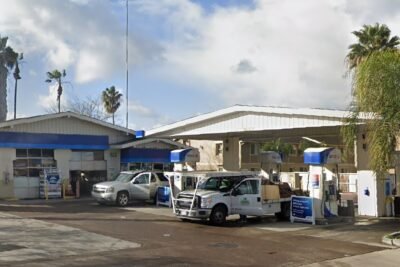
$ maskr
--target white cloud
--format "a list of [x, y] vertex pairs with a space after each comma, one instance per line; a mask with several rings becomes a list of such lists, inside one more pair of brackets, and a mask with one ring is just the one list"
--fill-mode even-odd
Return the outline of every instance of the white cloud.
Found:
[[[355, 13], [359, 12], [350, 8], [361, 4], [363, 2], [340, 0], [321, 1], [317, 0], [299, 1], [282, 0], [278, 1], [257, 1], [254, 8], [218, 8], [211, 14], [206, 14], [198, 10], [192, 2], [180, 0], [172, 1], [165, 0], [150, 4], [143, 4], [145, 13], [169, 16], [167, 17], [168, 26], [177, 32], [172, 41], [165, 44], [164, 67], [165, 76], [189, 87], [197, 86], [210, 93], [222, 98], [228, 105], [239, 103], [244, 104], [339, 108], [345, 108], [350, 100], [350, 89], [349, 80], [344, 79], [345, 69], [344, 61], [348, 46], [353, 40], [351, 32], [361, 27]], [[362, 7], [366, 10], [372, 5], [370, 0], [370, 5]], [[194, 18], [186, 25], [189, 16]], [[383, 11], [381, 19], [386, 19]]]
[[138, 103], [132, 102], [130, 102], [128, 106], [128, 110], [134, 114], [136, 115], [148, 117], [152, 117], [156, 116], [156, 113], [152, 110], [149, 108], [142, 105]]
[[[34, 1], [16, 0], [7, 0], [8, 9], [0, 9], [0, 23], [3, 33], [10, 36], [10, 43], [18, 51], [23, 51], [27, 57], [31, 57], [35, 54], [41, 54], [47, 69], [67, 69], [67, 73], [76, 73], [75, 82], [82, 83], [98, 80], [105, 80], [124, 68], [125, 56], [124, 26], [121, 17], [112, 12], [113, 1], [98, 1], [80, 0], [60, 1], [38, 0]], [[131, 65], [153, 58], [159, 51], [159, 47], [148, 40], [132, 35], [129, 40]]]
[[164, 114], [161, 114], [152, 109], [141, 104], [140, 103], [131, 101], [128, 106], [129, 114], [129, 124], [132, 129], [150, 129], [159, 127], [166, 124], [171, 123], [171, 118]]
[[[39, 95], [38, 98], [38, 102], [39, 106], [43, 108], [46, 111], [50, 111], [54, 112], [58, 109], [57, 92], [58, 85], [54, 83], [54, 84], [49, 85], [48, 90], [48, 94], [46, 95]], [[60, 99], [61, 99], [61, 107], [65, 106], [68, 102], [68, 94], [65, 93], [64, 89], [63, 92]]]

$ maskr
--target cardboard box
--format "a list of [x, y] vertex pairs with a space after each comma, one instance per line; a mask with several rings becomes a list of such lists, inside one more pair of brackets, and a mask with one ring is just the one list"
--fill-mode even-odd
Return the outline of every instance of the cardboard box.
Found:
[[279, 185], [262, 185], [262, 192], [263, 200], [276, 200], [280, 199]]

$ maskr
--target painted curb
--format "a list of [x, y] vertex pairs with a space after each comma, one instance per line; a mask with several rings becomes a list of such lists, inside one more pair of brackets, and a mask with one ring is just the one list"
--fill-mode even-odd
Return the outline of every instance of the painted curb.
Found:
[[398, 232], [396, 232], [383, 236], [382, 241], [384, 243], [393, 246], [400, 247], [400, 231]]

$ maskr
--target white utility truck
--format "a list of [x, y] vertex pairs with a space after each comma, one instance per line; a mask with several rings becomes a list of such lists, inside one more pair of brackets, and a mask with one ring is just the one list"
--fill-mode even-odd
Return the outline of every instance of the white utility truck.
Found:
[[287, 197], [281, 199], [279, 185], [271, 184], [270, 180], [257, 176], [234, 175], [228, 176], [220, 176], [216, 175], [211, 177], [207, 177], [198, 181], [195, 190], [181, 191], [174, 199], [174, 211], [175, 215], [182, 219], [198, 220], [210, 220], [213, 225], [221, 225], [225, 223], [227, 216], [236, 214], [250, 216], [256, 216], [275, 215], [283, 219], [289, 219], [290, 215], [290, 195], [286, 195]]

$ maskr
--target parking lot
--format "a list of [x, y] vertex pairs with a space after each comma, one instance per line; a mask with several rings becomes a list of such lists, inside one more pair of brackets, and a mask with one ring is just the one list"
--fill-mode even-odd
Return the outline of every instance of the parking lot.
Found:
[[[330, 261], [349, 261], [371, 257], [376, 259], [375, 253], [399, 253], [399, 251], [381, 243], [381, 239], [384, 234], [398, 230], [399, 221], [395, 219], [381, 219], [357, 218], [355, 223], [344, 223], [321, 226], [313, 226], [306, 224], [294, 224], [276, 221], [275, 217], [268, 217], [262, 220], [249, 220], [247, 224], [240, 224], [235, 217], [230, 218], [225, 227], [215, 227], [206, 223], [196, 222], [192, 223], [182, 222], [173, 216], [170, 208], [156, 207], [147, 203], [135, 203], [125, 208], [99, 205], [89, 198], [76, 200], [60, 200], [0, 201], [0, 266], [7, 266], [179, 266], [300, 266], [310, 264], [332, 266]], [[389, 257], [384, 257], [381, 266], [397, 266]]]

